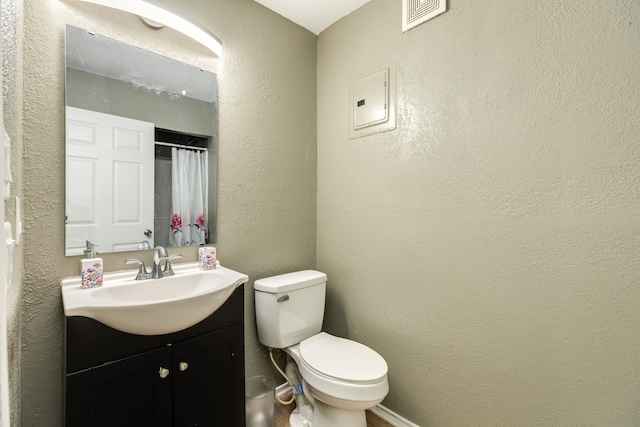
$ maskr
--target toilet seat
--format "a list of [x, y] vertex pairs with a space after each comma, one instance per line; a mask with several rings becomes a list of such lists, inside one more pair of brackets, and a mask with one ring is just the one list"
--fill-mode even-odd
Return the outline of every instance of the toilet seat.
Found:
[[301, 360], [309, 370], [320, 376], [336, 381], [359, 384], [373, 384], [378, 383], [386, 377], [388, 370], [387, 364], [383, 357], [370, 348], [360, 343], [321, 332], [316, 335], [305, 340], [300, 343]]
[[321, 332], [285, 350], [292, 357], [297, 364], [303, 378], [312, 389], [312, 393], [315, 397], [332, 406], [339, 407], [346, 409], [345, 404], [352, 410], [356, 408], [370, 408], [381, 402], [390, 389], [387, 376], [388, 368], [386, 362], [378, 353], [362, 344]]

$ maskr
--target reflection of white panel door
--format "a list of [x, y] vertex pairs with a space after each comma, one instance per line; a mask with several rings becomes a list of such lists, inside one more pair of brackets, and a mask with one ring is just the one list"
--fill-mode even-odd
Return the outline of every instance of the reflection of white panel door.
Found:
[[67, 107], [66, 112], [66, 255], [81, 255], [87, 239], [98, 245], [97, 252], [112, 252], [136, 250], [140, 241], [147, 240], [153, 248], [153, 236], [147, 237], [144, 230], [153, 230], [154, 180], [154, 124], [150, 123], [71, 107]]

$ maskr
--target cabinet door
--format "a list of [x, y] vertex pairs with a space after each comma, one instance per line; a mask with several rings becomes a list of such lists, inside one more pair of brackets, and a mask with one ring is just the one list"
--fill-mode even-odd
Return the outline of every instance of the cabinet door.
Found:
[[174, 345], [174, 369], [177, 373], [174, 377], [174, 427], [209, 426], [245, 426], [244, 405], [244, 352], [243, 325], [239, 324], [195, 338]]
[[[141, 427], [171, 427], [171, 407], [172, 379], [171, 364], [172, 352], [169, 346], [157, 350], [151, 351], [76, 373], [67, 376], [66, 427], [111, 427], [121, 425]], [[160, 369], [168, 369], [165, 374], [161, 375]]]

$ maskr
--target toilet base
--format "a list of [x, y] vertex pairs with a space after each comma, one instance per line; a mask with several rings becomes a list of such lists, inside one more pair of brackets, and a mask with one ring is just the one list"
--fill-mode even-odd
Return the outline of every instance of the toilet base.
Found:
[[358, 410], [354, 411], [341, 409], [330, 406], [319, 400], [316, 400], [314, 410], [314, 427], [367, 427], [366, 415], [364, 410]]
[[290, 414], [289, 423], [289, 427], [367, 427], [366, 414], [364, 410], [350, 411], [332, 407], [316, 399], [313, 417], [313, 423], [301, 415], [297, 408]]
[[289, 426], [292, 427], [314, 427], [314, 424], [301, 415], [298, 409], [296, 408], [291, 414], [289, 420]]

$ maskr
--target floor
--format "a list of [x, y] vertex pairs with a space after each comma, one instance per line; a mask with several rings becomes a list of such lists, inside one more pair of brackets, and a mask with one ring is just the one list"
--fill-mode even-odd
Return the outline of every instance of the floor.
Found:
[[[295, 404], [286, 406], [276, 402], [275, 407], [275, 427], [289, 427], [289, 421], [288, 423], [289, 416], [295, 407]], [[367, 410], [367, 427], [393, 427], [393, 425], [383, 420], [374, 414]]]

